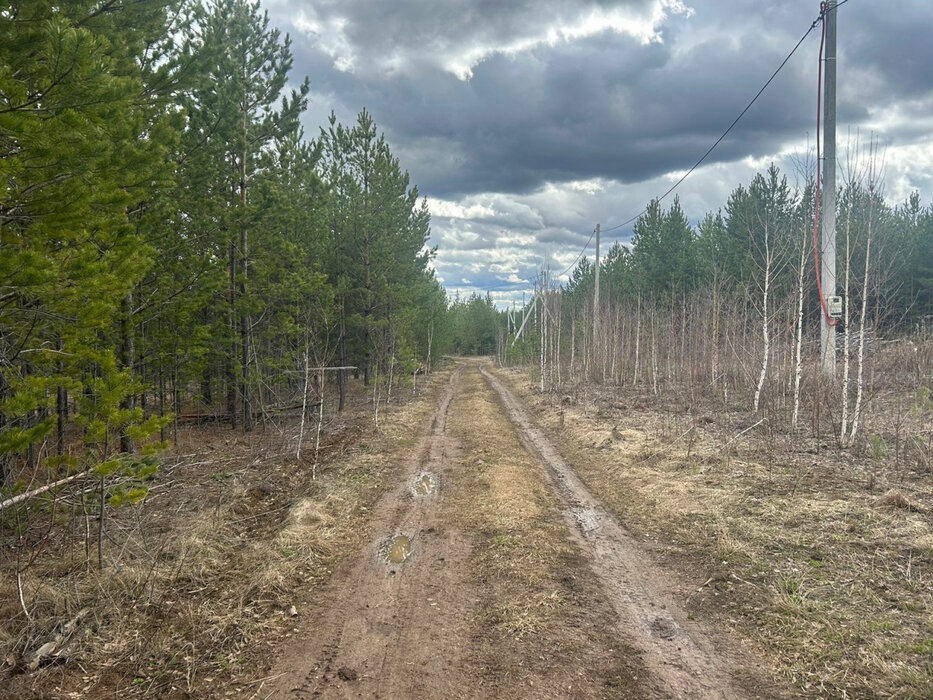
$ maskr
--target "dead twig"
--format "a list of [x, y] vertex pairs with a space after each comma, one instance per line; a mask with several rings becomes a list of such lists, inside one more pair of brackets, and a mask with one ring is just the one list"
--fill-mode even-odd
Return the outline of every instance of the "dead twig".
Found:
[[737, 434], [731, 439], [719, 448], [719, 451], [723, 451], [742, 436], [752, 430], [756, 427], [760, 425], [767, 420], [767, 418], [763, 418], [741, 431]]

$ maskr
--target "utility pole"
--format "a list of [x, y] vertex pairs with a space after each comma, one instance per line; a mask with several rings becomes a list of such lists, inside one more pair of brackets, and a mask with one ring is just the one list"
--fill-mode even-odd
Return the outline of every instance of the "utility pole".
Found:
[[[825, 303], [836, 294], [836, 87], [837, 1], [826, 2], [825, 20], [825, 43], [823, 109], [823, 180], [821, 248], [821, 285]], [[836, 356], [836, 331], [825, 311], [821, 316], [821, 363], [823, 375], [831, 378], [835, 376]]]
[[540, 277], [540, 286], [539, 295], [542, 299], [541, 318], [540, 347], [540, 387], [542, 394], [545, 390], [546, 386], [545, 380], [547, 371], [547, 334], [548, 330], [547, 307], [548, 285], [548, 269], [544, 268], [541, 272]]
[[533, 314], [537, 301], [537, 297], [533, 297], [532, 304], [525, 312], [522, 322], [519, 327], [512, 342], [512, 347], [514, 347], [517, 342], [521, 337], [526, 324], [529, 319]]
[[599, 302], [600, 280], [600, 224], [597, 224], [595, 232], [596, 240], [595, 265], [594, 301], [593, 308], [593, 356], [595, 360], [599, 348], [598, 339], [599, 314], [598, 316]]

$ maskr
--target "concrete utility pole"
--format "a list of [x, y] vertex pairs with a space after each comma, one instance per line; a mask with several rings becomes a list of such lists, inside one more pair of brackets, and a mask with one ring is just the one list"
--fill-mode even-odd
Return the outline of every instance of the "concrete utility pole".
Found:
[[593, 339], [594, 359], [598, 348], [598, 332], [599, 318], [598, 314], [599, 304], [600, 278], [600, 224], [597, 224], [595, 234], [596, 238], [595, 267], [594, 301], [593, 310]]
[[[837, 12], [835, 0], [826, 3], [825, 24], [825, 48], [823, 102], [823, 159], [821, 257], [821, 284], [825, 302], [836, 295], [836, 74]], [[824, 312], [821, 316], [821, 364], [824, 375], [831, 377], [835, 376], [836, 356], [836, 328], [830, 324]]]
[[[526, 324], [528, 320], [533, 314], [536, 308], [537, 302], [537, 297], [533, 297], [532, 304], [526, 311], [523, 319], [512, 342], [512, 348], [521, 337]], [[524, 292], [523, 294], [523, 300], [524, 298]]]

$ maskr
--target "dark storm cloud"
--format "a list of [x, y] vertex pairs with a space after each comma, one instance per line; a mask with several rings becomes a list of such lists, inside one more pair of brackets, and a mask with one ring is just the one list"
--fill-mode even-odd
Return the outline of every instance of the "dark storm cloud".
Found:
[[[787, 54], [820, 11], [816, 0], [767, 3], [756, 0], [519, 1], [463, 0], [428, 2], [421, 0], [263, 0], [275, 24], [293, 36], [296, 74], [310, 76], [313, 93], [305, 129], [313, 136], [332, 108], [346, 124], [364, 107], [370, 111], [421, 192], [431, 198], [435, 240], [442, 248], [436, 265], [449, 287], [465, 278], [481, 289], [515, 290], [543, 262], [568, 265], [586, 240], [595, 220], [610, 225], [632, 215], [674, 181], [670, 174], [688, 169], [726, 128]], [[839, 113], [841, 138], [851, 128], [873, 133], [904, 158], [904, 146], [923, 144], [893, 180], [900, 191], [932, 182], [923, 169], [933, 156], [933, 84], [928, 67], [933, 64], [933, 5], [927, 0], [902, 0], [896, 4], [851, 0], [839, 9]], [[707, 161], [708, 166], [678, 190], [692, 219], [722, 205], [730, 190], [789, 149], [806, 149], [815, 131], [818, 31], [814, 31], [766, 92]], [[577, 187], [597, 182], [594, 193]]]
[[867, 86], [864, 81], [843, 82], [844, 92], [853, 99], [861, 98], [870, 103], [880, 99], [902, 99], [927, 95], [931, 89], [931, 66], [933, 62], [933, 42], [930, 35], [933, 30], [933, 5], [927, 0], [894, 3], [856, 2], [839, 9], [841, 70], [845, 72], [847, 63], [852, 65], [855, 75], [871, 75], [875, 79]]
[[[608, 31], [581, 40], [539, 44], [513, 55], [492, 52], [477, 61], [469, 81], [458, 78], [446, 65], [478, 48], [488, 50], [556, 30], [593, 9], [618, 7], [638, 17], [650, 17], [657, 3], [486, 2], [482, 0], [377, 2], [319, 0], [275, 4], [272, 11], [295, 34], [296, 70], [309, 73], [316, 90], [337, 96], [345, 113], [368, 108], [392, 138], [395, 149], [413, 157], [405, 163], [426, 193], [447, 197], [478, 191], [529, 192], [545, 182], [600, 177], [633, 183], [667, 171], [689, 167], [754, 94], [819, 10], [815, 2], [779, 3], [771, 7], [760, 2], [692, 3], [694, 15], [672, 14], [658, 27], [665, 43], [645, 43], [642, 37]], [[840, 9], [841, 73], [867, 78], [840, 90], [840, 119], [855, 123], [866, 118], [866, 97], [888, 101], [930, 92], [929, 66], [933, 60], [930, 11], [926, 2], [899, 3], [897, 7], [857, 0]], [[717, 162], [772, 152], [783, 142], [813, 130], [816, 31], [811, 40], [713, 156]], [[334, 68], [341, 58], [353, 59], [349, 71]], [[327, 30], [340, 32], [341, 41], [328, 41]], [[319, 34], [308, 33], [309, 23], [319, 27]], [[388, 69], [394, 56], [401, 62]]]
[[[447, 3], [426, 4], [426, 15], [410, 23], [413, 4], [372, 3], [372, 13], [361, 13], [359, 3], [349, 3], [347, 34], [357, 65], [351, 72], [334, 69], [335, 57], [306, 41], [306, 34], [296, 38], [296, 65], [310, 74], [316, 89], [339, 96], [345, 110], [370, 109], [425, 193], [446, 198], [479, 191], [531, 192], [547, 181], [555, 182], [600, 177], [631, 183], [691, 165], [730, 122], [776, 66], [814, 13], [783, 14], [776, 19], [789, 23], [787, 31], [771, 25], [764, 40], [761, 25], [743, 29], [736, 15], [725, 15], [725, 24], [735, 23], [734, 31], [725, 31], [713, 9], [700, 6], [694, 16], [675, 15], [668, 19], [662, 44], [607, 30], [584, 41], [542, 44], [513, 56], [493, 53], [473, 67], [471, 79], [463, 81], [443, 66], [443, 56], [468, 50], [454, 39], [464, 34], [476, 41], [506, 41], [523, 19], [555, 17], [557, 4], [543, 3], [535, 13], [528, 3], [505, 7], [458, 2], [445, 23], [436, 9]], [[739, 157], [773, 152], [781, 143], [812, 130], [814, 88], [802, 75], [808, 67], [801, 65], [781, 76], [716, 152], [713, 160], [729, 161]], [[392, 53], [393, 38], [403, 46], [424, 45], [404, 69], [387, 72], [372, 67]], [[697, 24], [716, 28], [686, 48], [679, 48]], [[318, 19], [338, 10], [336, 3], [313, 3]], [[431, 46], [441, 58], [430, 64]]]

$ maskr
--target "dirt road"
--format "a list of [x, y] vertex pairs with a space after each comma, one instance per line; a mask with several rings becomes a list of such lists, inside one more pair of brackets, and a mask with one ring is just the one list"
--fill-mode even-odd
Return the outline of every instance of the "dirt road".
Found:
[[688, 618], [681, 607], [689, 589], [670, 578], [589, 492], [518, 400], [487, 365], [463, 362], [438, 394], [436, 412], [416, 444], [395, 489], [380, 500], [372, 514], [370, 544], [334, 572], [315, 614], [302, 622], [260, 697], [300, 698], [323, 697], [519, 697], [730, 698], [775, 696], [747, 658], [735, 650], [735, 641]]

